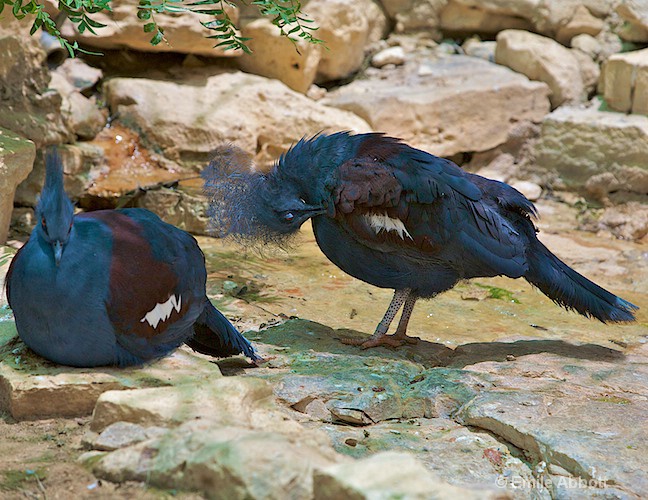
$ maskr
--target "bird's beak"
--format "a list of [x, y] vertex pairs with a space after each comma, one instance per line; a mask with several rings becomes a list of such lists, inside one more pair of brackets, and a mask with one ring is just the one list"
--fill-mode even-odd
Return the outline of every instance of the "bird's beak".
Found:
[[53, 244], [55, 263], [58, 268], [62, 255], [63, 251], [63, 247], [62, 242], [57, 240]]

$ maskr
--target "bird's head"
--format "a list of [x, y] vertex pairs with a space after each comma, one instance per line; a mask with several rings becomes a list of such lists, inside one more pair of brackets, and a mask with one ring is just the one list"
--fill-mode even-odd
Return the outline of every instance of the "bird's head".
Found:
[[63, 185], [63, 170], [61, 160], [55, 147], [49, 147], [45, 153], [46, 175], [45, 183], [36, 208], [37, 222], [35, 230], [40, 238], [52, 247], [53, 256], [57, 267], [60, 262], [63, 252], [72, 232], [74, 212], [73, 205], [65, 193]]
[[206, 191], [210, 198], [210, 213], [212, 226], [221, 236], [232, 235], [249, 242], [284, 244], [293, 236], [304, 222], [310, 218], [324, 214], [333, 209], [329, 187], [334, 180], [335, 169], [358, 148], [358, 139], [345, 131], [330, 135], [319, 134], [312, 138], [301, 140], [282, 155], [268, 174], [254, 170], [248, 155], [232, 145], [218, 147], [210, 164], [203, 173]]

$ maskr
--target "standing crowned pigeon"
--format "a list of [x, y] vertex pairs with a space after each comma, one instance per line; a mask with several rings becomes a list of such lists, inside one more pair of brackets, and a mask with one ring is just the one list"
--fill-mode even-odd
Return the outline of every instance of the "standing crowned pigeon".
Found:
[[[326, 256], [346, 273], [378, 287], [396, 289], [391, 304], [372, 337], [361, 344], [365, 348], [381, 345], [398, 346], [414, 340], [405, 333], [416, 299], [430, 298], [453, 287], [462, 279], [503, 275], [513, 278], [523, 277], [559, 305], [604, 322], [633, 321], [637, 307], [596, 285], [563, 263], [538, 240], [532, 219], [536, 214], [534, 205], [510, 185], [465, 172], [452, 162], [411, 147], [394, 138], [375, 133], [354, 135], [342, 132], [301, 140], [283, 155], [268, 174], [257, 173], [241, 162], [241, 153], [233, 148], [220, 150], [204, 173], [206, 187], [212, 198], [211, 214], [215, 226], [224, 234], [233, 234], [252, 241], [281, 243], [311, 217], [316, 241]], [[392, 321], [402, 306], [403, 311], [395, 335], [386, 335]]]
[[29, 239], [12, 261], [6, 279], [8, 302], [14, 313], [19, 336], [35, 352], [56, 363], [81, 367], [109, 365], [136, 365], [165, 356], [185, 342], [197, 351], [216, 356], [226, 356], [242, 353], [254, 360], [259, 359], [251, 345], [211, 303], [206, 296], [206, 271], [204, 257], [195, 239], [187, 233], [161, 221], [155, 214], [143, 209], [105, 210], [74, 216], [72, 204], [64, 192], [62, 165], [54, 148], [46, 153], [46, 181], [36, 210], [38, 222]]

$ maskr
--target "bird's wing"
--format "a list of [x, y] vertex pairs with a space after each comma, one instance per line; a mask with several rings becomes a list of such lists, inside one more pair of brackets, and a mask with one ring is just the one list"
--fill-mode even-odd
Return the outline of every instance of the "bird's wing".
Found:
[[205, 277], [204, 257], [195, 240], [189, 234], [163, 222], [156, 215], [137, 208], [117, 211], [97, 211], [82, 216], [92, 218], [109, 227], [112, 235], [112, 251], [110, 269], [110, 294], [106, 306], [109, 317], [115, 329], [118, 343], [132, 354], [144, 359], [161, 356], [184, 341], [194, 322], [202, 310], [205, 293]]
[[365, 150], [362, 156], [349, 160], [338, 168], [331, 192], [331, 203], [335, 209], [328, 212], [349, 226], [352, 234], [365, 244], [386, 252], [392, 251], [418, 258], [428, 258], [445, 262], [458, 269], [463, 277], [505, 274], [511, 276], [520, 276], [527, 267], [524, 252], [524, 240], [506, 215], [515, 207], [533, 207], [522, 195], [509, 186], [466, 173], [453, 163], [400, 143], [391, 143], [393, 149], [383, 148], [375, 154]]

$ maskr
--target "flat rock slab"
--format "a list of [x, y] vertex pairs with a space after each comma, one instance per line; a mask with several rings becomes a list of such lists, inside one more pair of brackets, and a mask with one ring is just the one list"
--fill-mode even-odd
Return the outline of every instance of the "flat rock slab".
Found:
[[381, 70], [381, 78], [357, 80], [330, 93], [322, 102], [328, 105], [352, 111], [367, 121], [373, 128], [401, 138], [408, 143], [440, 156], [449, 156], [460, 152], [485, 151], [503, 144], [516, 123], [523, 121], [540, 122], [549, 111], [548, 88], [544, 83], [531, 81], [525, 76], [498, 65], [480, 59], [463, 56], [450, 56], [437, 60], [429, 59], [418, 62], [411, 62], [389, 71]]
[[540, 139], [535, 145], [534, 152], [536, 164], [539, 168], [558, 175], [566, 185], [576, 189], [582, 189], [589, 182], [593, 190], [596, 186], [592, 184], [599, 177], [604, 190], [615, 191], [620, 190], [643, 194], [648, 191], [648, 117], [644, 116], [577, 108], [561, 107], [546, 117], [542, 124]]
[[88, 415], [92, 412], [99, 396], [106, 391], [206, 382], [222, 377], [219, 368], [214, 364], [191, 354], [188, 350], [179, 349], [169, 357], [142, 367], [126, 368], [109, 367], [86, 369], [59, 366], [46, 360], [31, 351], [16, 337], [13, 322], [0, 322], [0, 340], [4, 340], [0, 350], [0, 411], [7, 411], [14, 419], [23, 420], [56, 417], [74, 417]]

